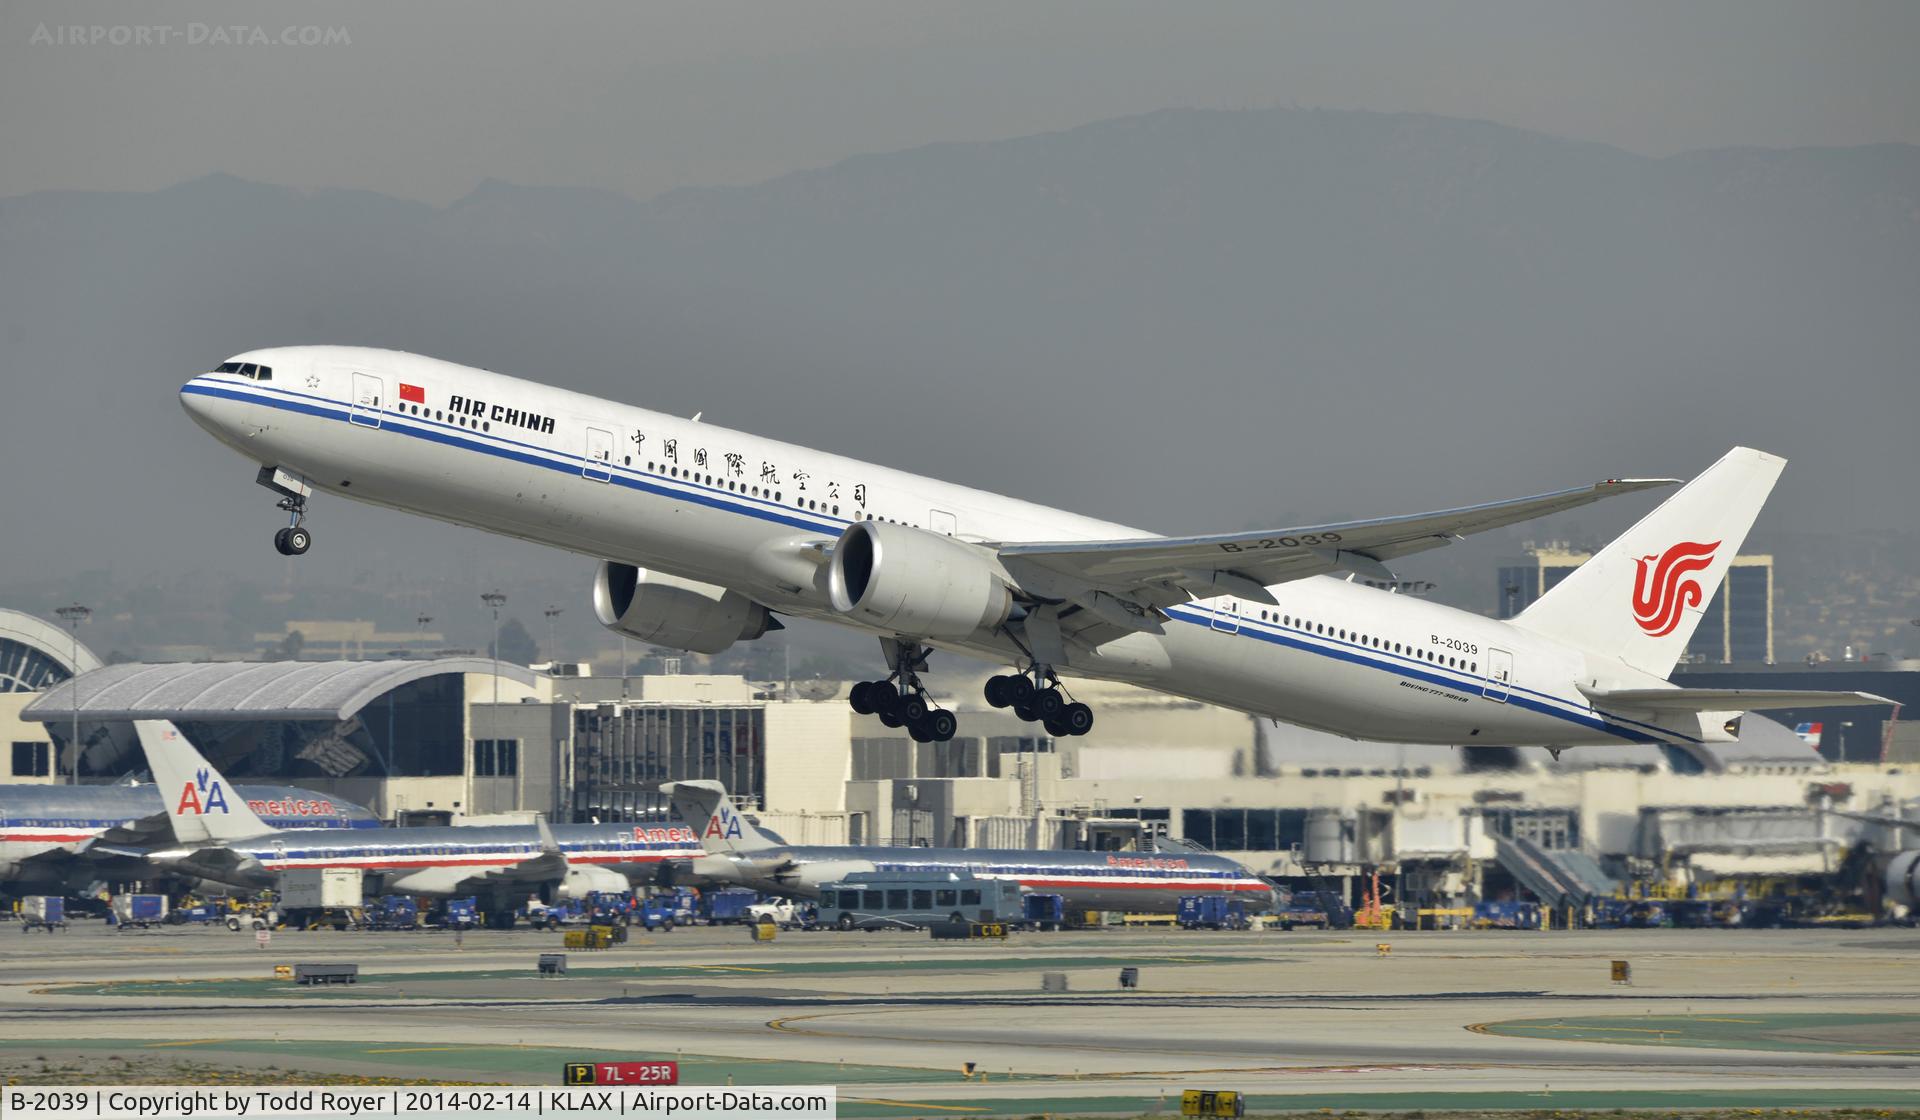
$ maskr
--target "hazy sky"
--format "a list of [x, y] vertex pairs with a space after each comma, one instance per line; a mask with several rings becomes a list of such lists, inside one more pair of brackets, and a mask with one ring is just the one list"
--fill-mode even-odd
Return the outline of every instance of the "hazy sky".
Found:
[[[216, 170], [292, 186], [349, 186], [444, 203], [490, 176], [520, 183], [607, 187], [641, 198], [676, 186], [749, 182], [856, 154], [947, 140], [1006, 138], [1166, 107], [1318, 106], [1420, 111], [1488, 119], [1657, 155], [1697, 147], [1920, 143], [1920, 4], [1731, 2], [1386, 4], [874, 3], [489, 4], [384, 1], [325, 5], [9, 3], [0, 17], [0, 196], [47, 188], [153, 189]], [[344, 33], [347, 42], [313, 46], [219, 42], [213, 29], [239, 25], [270, 38]]]

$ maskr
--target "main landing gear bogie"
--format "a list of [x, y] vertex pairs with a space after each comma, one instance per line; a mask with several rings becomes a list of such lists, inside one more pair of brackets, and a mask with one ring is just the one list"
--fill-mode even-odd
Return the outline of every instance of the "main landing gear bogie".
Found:
[[1086, 704], [1073, 700], [1063, 691], [1051, 670], [1041, 666], [1032, 671], [1044, 683], [1044, 687], [1024, 672], [991, 677], [985, 685], [985, 698], [992, 707], [1009, 709], [1023, 721], [1041, 723], [1055, 738], [1083, 735], [1090, 731], [1094, 722], [1093, 712]]
[[856, 713], [876, 715], [888, 728], [905, 727], [916, 742], [947, 742], [957, 733], [957, 719], [951, 712], [930, 705], [916, 679], [907, 686], [913, 691], [903, 692], [893, 678], [885, 680], [855, 683], [849, 695], [849, 702]]
[[856, 683], [849, 692], [849, 704], [857, 714], [875, 715], [889, 728], [905, 727], [916, 742], [949, 742], [957, 733], [957, 719], [952, 713], [930, 703], [917, 671], [924, 668], [928, 652], [925, 647], [901, 642], [882, 642], [894, 664], [894, 672], [884, 680]]

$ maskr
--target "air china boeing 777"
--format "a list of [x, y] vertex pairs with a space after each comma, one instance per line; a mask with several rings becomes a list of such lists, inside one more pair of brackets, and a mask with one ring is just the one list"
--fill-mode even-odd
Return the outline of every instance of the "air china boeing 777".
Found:
[[1085, 733], [1094, 715], [1061, 688], [1059, 674], [1131, 681], [1168, 693], [1359, 738], [1447, 744], [1567, 745], [1733, 740], [1743, 709], [1884, 703], [1869, 694], [1680, 689], [1666, 680], [1785, 463], [1757, 450], [1735, 448], [1512, 621], [1497, 621], [1368, 586], [1393, 580], [1386, 563], [1479, 532], [1675, 481], [1626, 479], [1442, 512], [1275, 530], [1169, 538], [758, 436], [408, 353], [310, 345], [245, 352], [184, 384], [181, 403], [198, 424], [253, 461], [291, 519], [275, 545], [295, 556], [309, 549], [308, 500], [321, 491], [599, 557], [594, 606], [607, 627], [655, 645], [710, 654], [778, 628], [777, 614], [834, 621], [878, 635], [890, 675], [852, 689], [851, 703], [924, 741], [952, 738], [954, 715], [931, 704], [918, 676], [935, 646], [1018, 667], [989, 681], [987, 699], [1060, 735]]

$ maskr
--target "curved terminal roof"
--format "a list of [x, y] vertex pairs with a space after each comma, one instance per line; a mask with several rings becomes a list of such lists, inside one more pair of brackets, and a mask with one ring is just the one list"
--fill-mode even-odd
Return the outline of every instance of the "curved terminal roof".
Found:
[[[74, 695], [78, 693], [79, 718], [92, 721], [155, 719], [218, 721], [254, 719], [344, 721], [389, 691], [413, 681], [444, 674], [493, 673], [496, 664], [488, 658], [465, 657], [430, 660], [120, 664], [84, 673], [73, 688], [60, 688], [44, 694], [21, 711], [21, 718], [45, 722], [74, 718]], [[531, 687], [536, 679], [531, 671], [508, 662], [499, 663], [500, 675]]]
[[[73, 635], [61, 626], [19, 611], [0, 610], [0, 693], [41, 691], [70, 679], [76, 670]], [[77, 669], [82, 672], [98, 668], [102, 662], [83, 644], [79, 644], [77, 654]]]

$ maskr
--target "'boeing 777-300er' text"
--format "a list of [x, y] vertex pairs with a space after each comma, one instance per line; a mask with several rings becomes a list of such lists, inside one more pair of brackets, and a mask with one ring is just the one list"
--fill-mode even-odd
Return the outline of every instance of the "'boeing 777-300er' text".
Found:
[[320, 491], [567, 549], [601, 560], [592, 595], [602, 623], [654, 645], [710, 654], [778, 627], [777, 614], [829, 620], [877, 634], [890, 674], [852, 689], [851, 703], [926, 742], [952, 738], [956, 719], [930, 702], [919, 676], [935, 646], [1018, 667], [989, 681], [987, 699], [1060, 735], [1085, 733], [1094, 714], [1060, 688], [1059, 673], [1129, 681], [1168, 693], [1359, 738], [1428, 743], [1549, 746], [1733, 740], [1742, 710], [1880, 703], [1868, 694], [1680, 689], [1667, 680], [1785, 463], [1780, 457], [1737, 447], [1509, 622], [1393, 593], [1387, 563], [1478, 532], [1674, 482], [1623, 478], [1531, 497], [1431, 513], [1262, 531], [1170, 538], [831, 454], [418, 355], [369, 349], [310, 345], [245, 352], [184, 384], [181, 401], [196, 422], [253, 461], [290, 516], [275, 543], [287, 555], [309, 549], [308, 502]]

